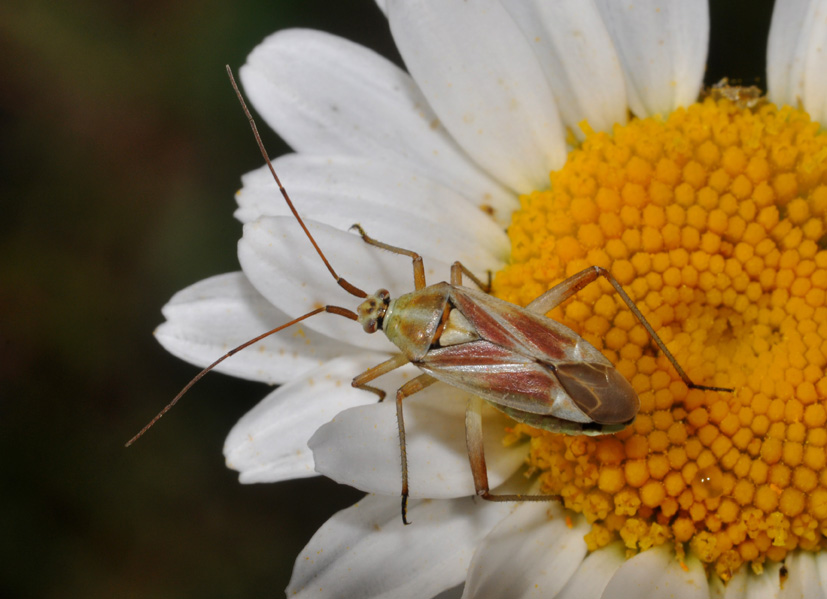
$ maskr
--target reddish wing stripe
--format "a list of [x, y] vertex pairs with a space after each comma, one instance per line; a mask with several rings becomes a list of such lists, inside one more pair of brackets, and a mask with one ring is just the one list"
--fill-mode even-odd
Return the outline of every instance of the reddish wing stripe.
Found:
[[521, 354], [527, 354], [540, 361], [575, 361], [582, 358], [579, 345], [580, 337], [564, 325], [493, 297], [470, 289], [457, 287], [453, 289], [452, 298], [455, 304], [478, 331], [482, 338]]
[[566, 394], [555, 375], [546, 367], [529, 357], [515, 353], [486, 341], [476, 341], [432, 350], [420, 361], [414, 362], [417, 366], [437, 379], [456, 387], [480, 396], [497, 406], [502, 405], [538, 414], [550, 414], [555, 397]]
[[503, 347], [490, 342], [481, 340], [472, 342], [440, 348], [431, 349], [427, 355], [421, 360], [425, 362], [439, 363], [441, 367], [449, 368], [458, 366], [475, 365], [485, 366], [501, 364], [528, 363], [535, 362], [531, 357], [523, 356]]

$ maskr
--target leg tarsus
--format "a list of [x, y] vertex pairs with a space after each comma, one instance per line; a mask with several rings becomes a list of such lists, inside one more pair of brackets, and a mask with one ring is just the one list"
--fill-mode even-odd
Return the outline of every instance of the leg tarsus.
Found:
[[403, 525], [407, 526], [412, 523], [407, 519], [407, 511], [408, 495], [404, 493], [401, 498], [401, 509]]

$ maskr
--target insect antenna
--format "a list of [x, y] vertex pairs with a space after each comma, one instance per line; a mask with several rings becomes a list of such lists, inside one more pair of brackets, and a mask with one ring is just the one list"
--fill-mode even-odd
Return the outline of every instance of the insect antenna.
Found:
[[349, 293], [360, 298], [366, 298], [368, 294], [352, 284], [337, 274], [325, 256], [303, 221], [282, 184], [270, 160], [259, 133], [254, 119], [247, 106], [233, 75], [230, 65], [225, 66], [232, 85], [251, 127], [261, 153], [279, 189], [289, 208], [325, 265], [340, 287]]
[[[327, 268], [339, 286], [349, 293], [359, 298], [367, 298], [367, 293], [352, 284], [337, 274], [318, 245], [296, 209], [281, 182], [271, 162], [258, 130], [254, 119], [243, 97], [232, 73], [231, 68], [227, 64], [226, 69], [232, 86], [250, 125], [260, 151], [280, 191], [290, 210]], [[350, 310], [338, 306], [326, 305], [249, 340], [225, 354], [194, 376], [180, 392], [145, 426], [125, 444], [127, 448], [140, 438], [186, 394], [192, 386], [222, 362], [236, 353], [269, 336], [322, 312], [337, 314], [353, 320], [358, 320], [357, 314]]]
[[189, 391], [191, 387], [223, 361], [253, 344], [269, 336], [322, 312], [337, 314], [356, 321], [359, 317], [353, 312], [345, 308], [327, 305], [314, 310], [245, 342], [231, 350], [216, 360], [193, 377], [169, 403], [147, 424], [125, 444], [126, 448], [130, 446], [141, 437], [159, 420]]

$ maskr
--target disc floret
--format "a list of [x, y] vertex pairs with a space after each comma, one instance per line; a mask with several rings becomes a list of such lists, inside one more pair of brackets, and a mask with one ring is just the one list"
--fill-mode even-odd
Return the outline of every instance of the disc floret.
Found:
[[744, 562], [760, 570], [765, 560], [781, 561], [793, 548], [821, 549], [827, 529], [827, 471], [825, 467], [827, 384], [823, 369], [827, 361], [827, 252], [823, 248], [827, 205], [827, 138], [803, 111], [765, 103], [751, 110], [726, 99], [709, 99], [669, 115], [633, 121], [608, 133], [590, 132], [562, 170], [552, 173], [550, 190], [524, 195], [510, 229], [513, 263], [495, 277], [496, 294], [522, 306], [559, 281], [591, 264], [606, 267], [627, 290], [694, 382], [736, 388], [733, 394], [688, 389], [650, 343], [645, 330], [605, 286], [592, 285], [549, 315], [575, 329], [605, 354], [636, 389], [642, 405], [635, 423], [619, 434], [600, 438], [568, 437], [517, 426], [515, 431], [531, 436], [530, 466], [541, 473], [544, 492], [559, 494], [568, 508], [583, 513], [593, 526], [586, 540], [592, 551], [620, 538], [631, 553], [671, 541], [690, 549], [725, 579]]

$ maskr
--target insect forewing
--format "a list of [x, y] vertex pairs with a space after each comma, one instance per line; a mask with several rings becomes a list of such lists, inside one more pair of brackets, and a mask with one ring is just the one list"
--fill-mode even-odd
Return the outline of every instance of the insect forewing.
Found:
[[[460, 311], [480, 336], [479, 340], [432, 349], [416, 363], [421, 368], [439, 380], [480, 396], [495, 405], [537, 416], [549, 416], [575, 423], [588, 424], [595, 420], [584, 411], [578, 400], [585, 398], [590, 408], [593, 396], [583, 392], [600, 383], [599, 377], [593, 376], [566, 387], [576, 375], [568, 366], [585, 362], [593, 365], [588, 373], [601, 372], [611, 374], [616, 372], [606, 358], [593, 347], [565, 326], [524, 309], [468, 288], [452, 287], [450, 299], [454, 308]], [[554, 372], [559, 364], [566, 374], [562, 382]], [[630, 389], [624, 378], [622, 394]]]

